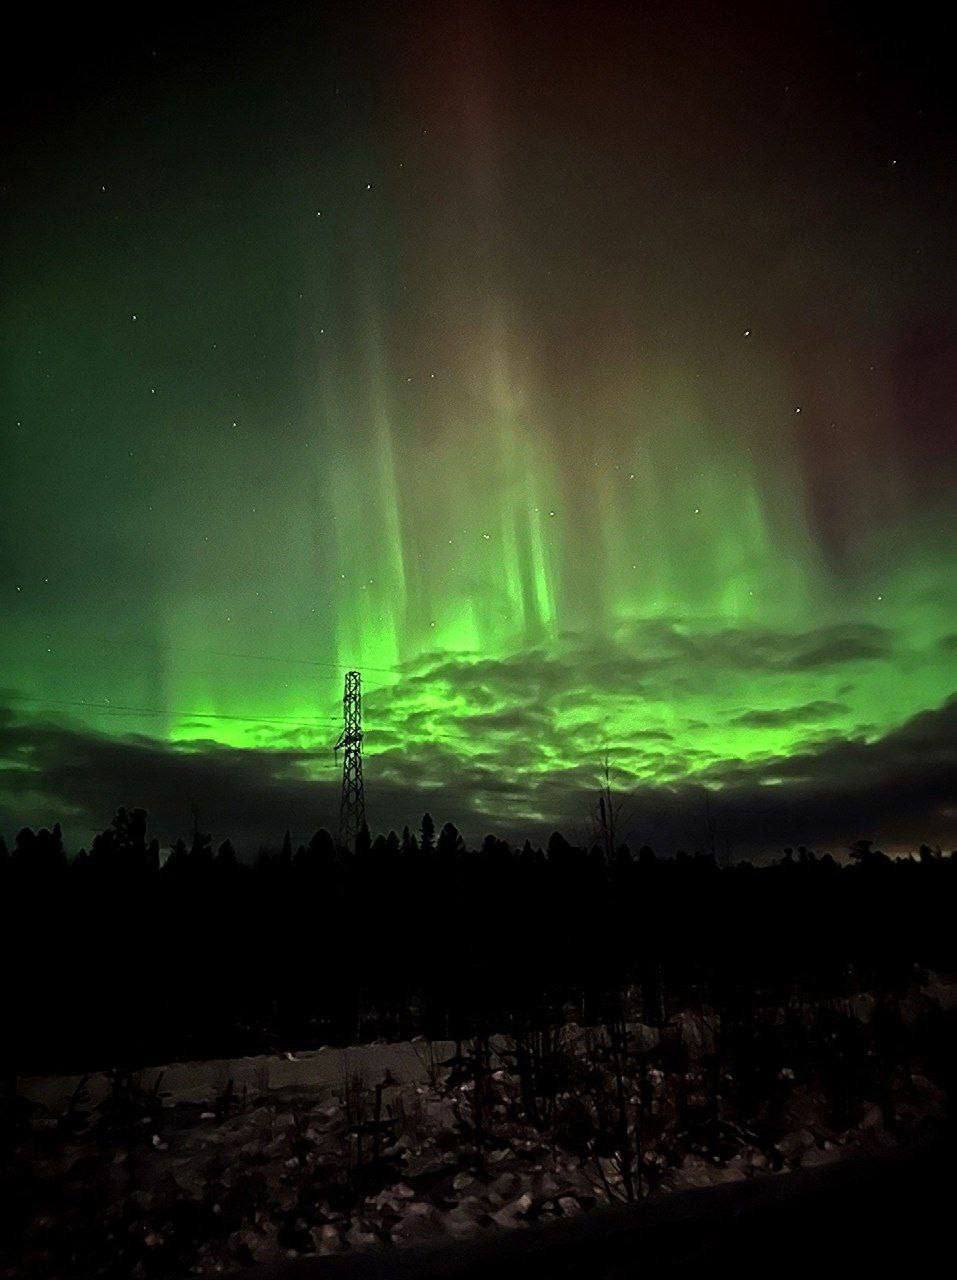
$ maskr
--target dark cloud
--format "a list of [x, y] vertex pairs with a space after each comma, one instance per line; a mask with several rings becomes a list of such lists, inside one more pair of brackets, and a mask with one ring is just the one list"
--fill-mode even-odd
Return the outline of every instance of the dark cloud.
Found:
[[552, 725], [551, 718], [547, 712], [534, 708], [515, 707], [498, 711], [465, 716], [459, 722], [465, 730], [479, 735], [490, 734], [538, 734], [551, 731]]
[[859, 661], [876, 660], [890, 656], [892, 649], [890, 635], [886, 630], [873, 625], [858, 625], [824, 629], [817, 640], [794, 654], [788, 666], [790, 670], [801, 671]]
[[[47, 824], [59, 819], [83, 840], [108, 822], [118, 805], [141, 805], [150, 811], [156, 832], [169, 842], [191, 829], [190, 811], [195, 804], [203, 826], [219, 838], [231, 835], [248, 844], [266, 838], [274, 840], [291, 821], [308, 830], [333, 819], [337, 786], [331, 753], [291, 748], [231, 748], [212, 742], [169, 744], [142, 736], [117, 738], [77, 728], [19, 722], [6, 716], [0, 735], [0, 755], [6, 770], [0, 781], [0, 818], [8, 834], [28, 821]], [[36, 797], [41, 807], [28, 814], [21, 800], [25, 791]]]
[[735, 717], [731, 723], [756, 728], [778, 728], [804, 723], [814, 723], [831, 717], [835, 715], [849, 712], [849, 708], [843, 703], [825, 700], [817, 700], [796, 707], [747, 711]]
[[597, 697], [637, 696], [673, 688], [689, 691], [710, 685], [718, 676], [733, 673], [799, 673], [888, 658], [895, 651], [892, 632], [872, 624], [843, 624], [793, 632], [759, 627], [692, 630], [684, 619], [633, 622], [609, 639], [565, 634], [556, 650], [531, 649], [502, 658], [439, 654], [417, 660], [414, 671], [403, 679], [400, 686], [410, 697], [417, 691], [459, 696], [475, 708], [490, 708], [505, 700], [539, 706], [549, 702], [561, 708], [575, 708], [584, 690], [590, 703]]

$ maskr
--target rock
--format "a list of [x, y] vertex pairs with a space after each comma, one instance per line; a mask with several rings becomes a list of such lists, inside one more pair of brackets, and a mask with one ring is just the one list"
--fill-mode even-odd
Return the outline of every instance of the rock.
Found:
[[326, 1223], [315, 1233], [317, 1252], [324, 1255], [337, 1252], [341, 1249], [342, 1243], [339, 1228], [330, 1223]]
[[578, 1200], [572, 1196], [567, 1195], [559, 1198], [558, 1205], [564, 1215], [569, 1217], [574, 1216], [581, 1212], [581, 1206]]
[[634, 1048], [639, 1052], [646, 1052], [657, 1047], [660, 1042], [660, 1032], [657, 1028], [638, 1023], [628, 1025], [629, 1034], [632, 1039]]
[[357, 1249], [365, 1249], [376, 1245], [378, 1241], [376, 1235], [367, 1229], [364, 1223], [355, 1223], [349, 1229], [346, 1235], [346, 1239], [350, 1247]]
[[801, 1159], [801, 1168], [825, 1166], [840, 1161], [842, 1154], [840, 1148], [832, 1146], [826, 1149], [816, 1147], [806, 1150]]
[[804, 1128], [787, 1134], [775, 1144], [785, 1159], [795, 1161], [799, 1160], [803, 1153], [817, 1144], [814, 1134], [808, 1129]]
[[460, 1202], [458, 1206], [445, 1215], [446, 1227], [455, 1234], [463, 1234], [477, 1229], [488, 1216], [487, 1206], [476, 1196], [467, 1196]]
[[67, 1169], [64, 1176], [68, 1182], [89, 1182], [99, 1174], [103, 1166], [101, 1159], [94, 1154], [86, 1154], [78, 1157]]
[[452, 1132], [456, 1132], [457, 1118], [455, 1108], [450, 1100], [442, 1098], [428, 1097], [423, 1105], [430, 1127], [447, 1130]]
[[274, 1122], [275, 1114], [272, 1107], [264, 1105], [253, 1109], [242, 1116], [237, 1117], [234, 1123], [238, 1126], [251, 1125], [263, 1128], [271, 1128]]
[[497, 1212], [491, 1215], [493, 1221], [501, 1226], [508, 1227], [519, 1225], [533, 1205], [533, 1197], [526, 1192], [506, 1205]]
[[715, 1165], [711, 1160], [707, 1160], [697, 1155], [692, 1154], [685, 1157], [679, 1169], [670, 1176], [670, 1184], [676, 1190], [706, 1187], [747, 1180], [748, 1174], [743, 1166], [732, 1163], [725, 1166]]
[[409, 1245], [433, 1240], [446, 1234], [442, 1216], [431, 1206], [418, 1202], [410, 1206], [408, 1214], [393, 1228], [391, 1234], [393, 1242], [397, 1245]]
[[463, 1197], [459, 1204], [459, 1208], [464, 1208], [480, 1216], [488, 1211], [488, 1198], [483, 1194], [471, 1194]]
[[814, 1092], [802, 1085], [797, 1085], [790, 1090], [783, 1113], [784, 1123], [795, 1130], [812, 1128], [821, 1126], [823, 1119], [828, 1113], [828, 1103], [823, 1094]]
[[947, 1013], [957, 1008], [957, 983], [941, 979], [937, 974], [931, 974], [923, 992], [930, 1002]]
[[910, 1076], [910, 1086], [923, 1098], [936, 1106], [943, 1107], [947, 1105], [947, 1094], [924, 1075], [913, 1072]]
[[872, 1105], [866, 1111], [859, 1123], [858, 1128], [862, 1130], [869, 1130], [880, 1129], [884, 1127], [883, 1113], [880, 1107], [876, 1105]]
[[410, 1199], [414, 1198], [415, 1193], [407, 1184], [402, 1183], [383, 1189], [372, 1201], [379, 1210], [389, 1209], [398, 1215], [404, 1212]]
[[734, 1154], [728, 1162], [728, 1167], [740, 1168], [747, 1172], [753, 1172], [765, 1170], [770, 1166], [767, 1156], [758, 1148], [748, 1145]]
[[230, 1244], [233, 1249], [243, 1260], [250, 1259], [254, 1262], [262, 1262], [271, 1250], [270, 1242], [258, 1231], [249, 1228], [245, 1228], [234, 1233], [230, 1238]]
[[876, 998], [870, 993], [860, 993], [850, 997], [848, 1003], [850, 1015], [862, 1024], [869, 1024], [873, 1019], [876, 1006]]
[[514, 1173], [508, 1172], [500, 1175], [488, 1186], [488, 1194], [491, 1199], [500, 1204], [504, 1203], [515, 1196], [522, 1184], [519, 1176]]
[[407, 1157], [404, 1167], [404, 1171], [407, 1178], [415, 1179], [424, 1178], [437, 1178], [456, 1169], [457, 1161], [454, 1157], [436, 1152], [424, 1152], [417, 1155], [412, 1153]]
[[670, 1025], [679, 1033], [684, 1044], [693, 1058], [715, 1053], [720, 1025], [719, 1019], [712, 1009], [705, 1008], [699, 1012], [681, 1011], [672, 1018]]

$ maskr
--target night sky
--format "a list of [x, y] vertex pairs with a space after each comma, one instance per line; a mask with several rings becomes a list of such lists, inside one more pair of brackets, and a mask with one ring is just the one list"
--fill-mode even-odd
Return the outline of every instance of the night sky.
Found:
[[957, 842], [957, 577], [954, 573], [957, 385], [955, 75], [942, 21], [918, 4], [890, 16], [846, 6], [483, 4], [148, 9], [122, 26], [87, 13], [54, 30], [41, 12], [4, 53], [0, 610], [0, 831], [61, 819], [73, 845], [89, 839], [120, 803], [144, 805], [164, 840], [200, 824], [241, 847], [337, 823], [338, 791], [333, 751], [345, 669], [363, 671], [367, 810], [374, 829], [416, 822], [425, 808], [473, 836], [582, 832], [606, 753], [632, 842], [702, 847], [707, 813], [725, 853], [804, 843], [833, 850], [866, 836], [892, 849]]

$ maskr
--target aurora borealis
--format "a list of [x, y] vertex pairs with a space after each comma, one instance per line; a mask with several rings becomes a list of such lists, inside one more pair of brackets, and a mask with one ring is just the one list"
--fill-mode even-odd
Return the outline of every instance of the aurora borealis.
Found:
[[66, 31], [49, 90], [28, 52], [4, 192], [2, 608], [0, 827], [62, 820], [83, 838], [119, 803], [144, 804], [172, 839], [197, 805], [220, 836], [307, 830], [336, 820], [333, 745], [344, 669], [364, 673], [367, 808], [375, 827], [413, 822], [425, 807], [474, 835], [584, 824], [602, 759], [609, 758], [633, 838], [700, 843], [702, 788], [711, 787], [728, 847], [873, 837], [896, 847], [957, 837], [953, 742], [956, 636], [953, 511], [957, 338], [955, 317], [953, 92], [932, 29], [811, 7], [488, 5], [263, 8], [195, 21], [176, 15], [127, 34]]

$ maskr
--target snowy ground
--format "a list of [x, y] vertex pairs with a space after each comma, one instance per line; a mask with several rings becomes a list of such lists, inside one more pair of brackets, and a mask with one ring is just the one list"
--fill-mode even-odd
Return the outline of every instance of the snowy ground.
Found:
[[[170, 1065], [136, 1077], [32, 1078], [18, 1082], [26, 1126], [8, 1175], [7, 1198], [19, 1211], [24, 1233], [17, 1252], [2, 1254], [2, 1275], [76, 1276], [118, 1274], [148, 1277], [182, 1270], [202, 1274], [280, 1258], [464, 1238], [478, 1232], [521, 1228], [546, 1217], [567, 1217], [630, 1198], [619, 1158], [584, 1141], [575, 1128], [588, 1107], [569, 1090], [554, 1097], [547, 1123], [531, 1124], [509, 1040], [497, 1039], [484, 1079], [480, 1134], [476, 1135], [476, 1075], [453, 1043], [378, 1044], [284, 1056]], [[642, 1060], [641, 1151], [634, 1153], [638, 1196], [737, 1181], [834, 1162], [850, 1152], [886, 1147], [945, 1117], [946, 1099], [916, 1060], [899, 1067], [882, 1098], [854, 1097], [850, 1124], [834, 1128], [832, 1100], [818, 1078], [784, 1065], [776, 1077], [774, 1118], [737, 1115], [721, 1094], [734, 1092], [730, 1075], [708, 1101], [706, 1065], [717, 1029], [713, 1013], [678, 1013], [663, 1032], [631, 1023], [627, 1051]], [[953, 988], [935, 981], [909, 993], [899, 1006], [901, 1025], [913, 1025], [953, 1004]], [[840, 1017], [865, 1030], [874, 1017], [875, 998], [865, 993], [838, 1005]], [[565, 1045], [582, 1059], [602, 1052], [578, 1027], [564, 1030]], [[683, 1052], [680, 1076], [668, 1068], [661, 1035]]]

